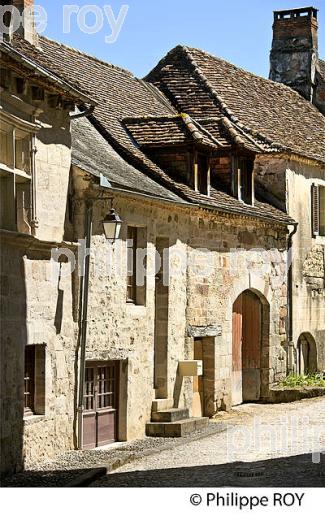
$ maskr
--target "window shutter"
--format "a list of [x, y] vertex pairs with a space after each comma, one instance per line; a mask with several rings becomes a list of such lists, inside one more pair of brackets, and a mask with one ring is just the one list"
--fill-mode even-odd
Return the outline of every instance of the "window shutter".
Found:
[[320, 205], [319, 186], [315, 184], [314, 183], [311, 187], [311, 199], [312, 221], [312, 232], [313, 236], [315, 236], [319, 235], [320, 231]]

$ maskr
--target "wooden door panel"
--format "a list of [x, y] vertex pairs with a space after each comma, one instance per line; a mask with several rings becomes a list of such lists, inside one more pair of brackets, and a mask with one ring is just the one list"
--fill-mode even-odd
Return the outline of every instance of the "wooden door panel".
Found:
[[102, 446], [109, 443], [116, 441], [116, 410], [102, 410], [97, 412], [97, 446]]
[[96, 447], [96, 412], [83, 412], [83, 449], [92, 449]]
[[244, 347], [243, 352], [243, 369], [259, 369], [260, 367], [261, 332], [261, 306], [259, 298], [255, 294], [245, 293], [243, 296], [243, 314], [246, 318], [243, 322], [243, 343]]
[[252, 293], [244, 293], [243, 298], [243, 355], [242, 363], [243, 369], [242, 377], [243, 391], [243, 401], [257, 401], [260, 397], [260, 368], [261, 346], [261, 328], [262, 322], [261, 303], [258, 297]]

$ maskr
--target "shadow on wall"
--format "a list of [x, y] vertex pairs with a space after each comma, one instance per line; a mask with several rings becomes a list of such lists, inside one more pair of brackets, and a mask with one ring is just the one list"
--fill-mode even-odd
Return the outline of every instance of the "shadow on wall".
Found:
[[12, 473], [21, 469], [23, 465], [23, 419], [24, 352], [27, 342], [26, 319], [26, 292], [24, 262], [23, 258], [26, 251], [19, 251], [17, 247], [11, 246], [6, 243], [1, 243], [1, 285], [1, 328], [1, 335], [0, 358], [1, 363], [0, 374], [1, 385], [0, 389], [1, 401], [0, 415], [1, 419], [1, 444], [0, 449], [1, 457], [0, 474], [3, 475]]

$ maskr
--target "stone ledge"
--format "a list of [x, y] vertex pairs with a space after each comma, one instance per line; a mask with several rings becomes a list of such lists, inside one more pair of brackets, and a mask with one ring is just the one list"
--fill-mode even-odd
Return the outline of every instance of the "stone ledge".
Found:
[[44, 415], [32, 415], [24, 417], [23, 422], [24, 420], [24, 425], [26, 426], [40, 422], [48, 419], [49, 418]]
[[272, 403], [285, 403], [292, 402], [303, 399], [325, 396], [325, 387], [315, 387], [287, 388], [271, 387], [267, 397], [263, 398], [263, 402]]

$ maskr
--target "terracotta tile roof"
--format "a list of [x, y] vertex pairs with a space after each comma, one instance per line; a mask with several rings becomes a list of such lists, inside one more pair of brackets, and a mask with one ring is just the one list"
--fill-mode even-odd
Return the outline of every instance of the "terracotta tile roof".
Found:
[[[286, 224], [294, 221], [287, 215], [269, 204], [257, 202], [255, 206], [250, 207], [235, 198], [220, 191], [212, 190], [211, 198], [194, 191], [191, 187], [172, 178], [144, 154], [125, 127], [123, 121], [128, 118], [157, 117], [171, 117], [187, 110], [177, 111], [166, 97], [156, 86], [135, 77], [130, 72], [92, 57], [81, 52], [41, 36], [39, 40], [41, 50], [35, 48], [20, 38], [15, 39], [14, 46], [27, 56], [32, 56], [34, 60], [77, 85], [97, 101], [98, 105], [89, 120], [100, 133], [127, 162], [166, 188], [187, 201], [215, 210]], [[211, 93], [197, 88], [196, 76], [188, 85], [181, 75], [184, 92], [187, 91], [193, 105], [200, 108], [194, 116], [224, 117], [215, 103]], [[226, 136], [230, 134], [234, 137], [239, 134], [233, 123], [229, 123], [230, 128], [226, 130]], [[176, 73], [175, 81], [179, 88], [179, 79]], [[201, 124], [196, 121], [196, 126]]]
[[175, 116], [152, 117], [132, 118], [127, 118], [123, 120], [125, 126], [137, 143], [141, 146], [153, 146], [157, 147], [166, 146], [170, 146], [193, 143], [193, 142], [213, 148], [229, 147], [227, 140], [219, 141], [218, 138], [211, 134], [207, 128], [201, 125], [186, 114], [179, 114]]
[[261, 151], [289, 151], [310, 158], [325, 162], [325, 120], [321, 113], [311, 104], [290, 88], [247, 72], [225, 61], [200, 50], [182, 46], [178, 46], [167, 54], [145, 79], [158, 86], [179, 111], [184, 111], [194, 118], [207, 117], [226, 117], [231, 123], [238, 136], [251, 139]]
[[[72, 164], [97, 177], [102, 175], [107, 178], [113, 188], [119, 188], [131, 190], [135, 192], [145, 194], [154, 197], [180, 203], [184, 202], [184, 200], [145, 175], [127, 162], [120, 156], [86, 118], [72, 120]], [[95, 150], [96, 153], [89, 154], [89, 149]]]

